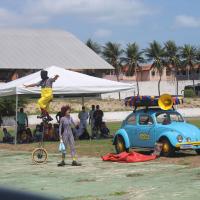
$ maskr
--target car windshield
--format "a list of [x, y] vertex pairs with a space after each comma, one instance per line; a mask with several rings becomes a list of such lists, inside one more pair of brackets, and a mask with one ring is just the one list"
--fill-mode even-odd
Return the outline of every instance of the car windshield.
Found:
[[170, 112], [160, 112], [162, 113], [157, 113], [156, 115], [156, 119], [157, 123], [164, 124], [162, 125], [170, 124], [172, 122], [184, 122], [183, 118], [182, 117], [179, 113], [174, 112], [168, 113]]

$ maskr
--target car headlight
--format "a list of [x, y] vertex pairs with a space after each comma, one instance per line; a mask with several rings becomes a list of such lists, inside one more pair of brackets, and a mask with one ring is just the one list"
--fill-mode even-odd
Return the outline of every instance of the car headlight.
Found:
[[180, 144], [183, 140], [183, 137], [180, 135], [177, 136], [177, 140]]
[[191, 142], [191, 138], [189, 137], [187, 137], [186, 140], [187, 142]]

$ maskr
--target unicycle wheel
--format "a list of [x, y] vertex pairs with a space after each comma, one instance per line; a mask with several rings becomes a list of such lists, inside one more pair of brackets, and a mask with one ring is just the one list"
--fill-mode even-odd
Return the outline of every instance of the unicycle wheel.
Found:
[[42, 148], [37, 148], [33, 150], [32, 155], [32, 159], [34, 163], [38, 164], [46, 162], [48, 158], [48, 155], [46, 149]]

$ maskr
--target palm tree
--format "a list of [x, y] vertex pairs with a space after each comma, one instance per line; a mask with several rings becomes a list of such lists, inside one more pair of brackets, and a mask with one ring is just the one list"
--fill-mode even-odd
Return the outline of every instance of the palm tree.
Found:
[[196, 61], [197, 55], [197, 49], [195, 47], [191, 45], [185, 44], [181, 49], [180, 54], [182, 59], [182, 63], [186, 70], [187, 68], [188, 70], [188, 80], [189, 78], [189, 71], [193, 72], [192, 73], [193, 88], [195, 92], [194, 74], [194, 66]]
[[159, 74], [158, 89], [159, 97], [160, 95], [160, 85], [161, 79], [163, 72], [163, 71], [165, 67], [166, 66], [164, 57], [165, 55], [164, 48], [156, 41], [152, 41], [154, 42], [150, 43], [149, 48], [147, 48], [143, 51], [145, 51], [145, 55], [147, 56], [147, 60], [153, 62], [151, 66], [151, 69], [155, 69]]
[[170, 40], [168, 41], [164, 44], [166, 60], [167, 65], [170, 70], [171, 70], [171, 66], [173, 70], [174, 68], [176, 79], [176, 93], [178, 96], [178, 89], [179, 85], [178, 83], [178, 79], [177, 75], [179, 70], [181, 66], [179, 51], [180, 48], [176, 46], [175, 42]]
[[143, 63], [144, 61], [143, 55], [142, 57], [143, 52], [139, 51], [139, 46], [135, 43], [130, 44], [130, 42], [127, 46], [126, 50], [125, 51], [125, 57], [123, 58], [123, 62], [124, 61], [127, 66], [128, 64], [128, 75], [132, 76], [135, 72], [137, 87], [137, 95], [139, 95], [139, 85], [138, 80], [137, 71], [141, 69], [140, 63]]
[[104, 47], [103, 45], [103, 50], [102, 52], [103, 56], [109, 64], [110, 63], [115, 69], [115, 74], [117, 78], [118, 82], [119, 80], [119, 76], [121, 64], [121, 57], [123, 53], [123, 50], [121, 49], [121, 45], [117, 43], [108, 42], [107, 42]]
[[101, 53], [101, 47], [98, 43], [93, 41], [90, 39], [89, 38], [86, 42], [86, 45], [96, 53], [99, 54]]

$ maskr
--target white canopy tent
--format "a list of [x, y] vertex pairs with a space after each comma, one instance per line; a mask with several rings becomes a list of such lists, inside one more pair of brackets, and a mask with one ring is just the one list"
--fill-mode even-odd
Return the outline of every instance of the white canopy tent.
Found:
[[[53, 94], [71, 95], [75, 95], [82, 96], [92, 94], [98, 94], [116, 92], [133, 89], [136, 87], [132, 84], [129, 84], [113, 81], [103, 79], [68, 70], [54, 66], [46, 68], [49, 77], [54, 77], [55, 75], [59, 75], [59, 77], [53, 85]], [[18, 95], [31, 94], [40, 94], [40, 88], [36, 87], [24, 88], [24, 84], [28, 85], [30, 84], [39, 82], [41, 79], [40, 75], [40, 71], [29, 75], [7, 83], [2, 85], [0, 89], [0, 96], [5, 96], [16, 95], [16, 118], [17, 120], [18, 100]], [[15, 143], [16, 141], [16, 134], [15, 136]]]

